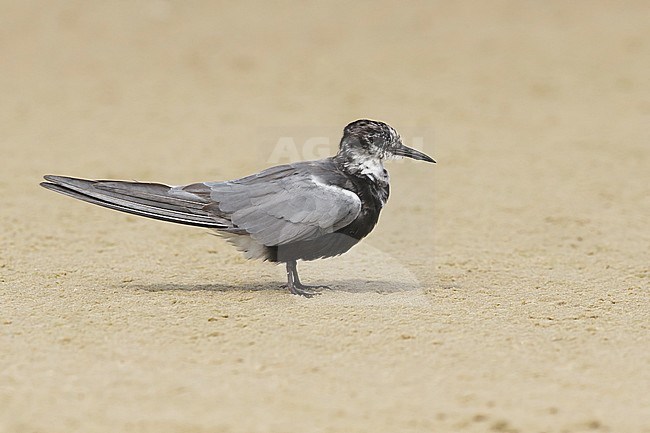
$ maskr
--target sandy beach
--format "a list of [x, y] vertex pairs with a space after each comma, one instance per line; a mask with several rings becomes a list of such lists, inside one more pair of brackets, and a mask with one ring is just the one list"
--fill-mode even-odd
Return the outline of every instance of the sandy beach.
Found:
[[[643, 1], [325, 2], [312, 6], [296, 2], [142, 2], [0, 2], [0, 432], [299, 432], [348, 433], [361, 432], [650, 433], [650, 3]], [[37, 186], [44, 174], [181, 184], [241, 177], [275, 164], [335, 153], [344, 125], [360, 117], [384, 120], [401, 132], [405, 142], [436, 158], [438, 165], [406, 161], [388, 162], [392, 194], [375, 230], [349, 253], [338, 258], [298, 264], [304, 281], [333, 287], [311, 300], [287, 293], [283, 266], [247, 261], [225, 241], [203, 230], [130, 216], [65, 198]]]

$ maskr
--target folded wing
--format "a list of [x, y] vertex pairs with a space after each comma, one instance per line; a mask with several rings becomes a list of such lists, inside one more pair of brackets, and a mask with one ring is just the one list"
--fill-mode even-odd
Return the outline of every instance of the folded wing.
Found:
[[205, 209], [207, 202], [200, 197], [184, 192], [163, 184], [101, 180], [91, 180], [60, 176], [47, 175], [41, 186], [51, 190], [83, 201], [116, 210], [141, 216], [182, 224], [219, 229], [224, 229], [230, 226], [230, 222], [222, 218], [216, 217]]
[[336, 231], [346, 226], [356, 219], [361, 209], [361, 202], [358, 196], [349, 190], [321, 182], [309, 172], [298, 170], [293, 166], [280, 166], [246, 178], [227, 182], [211, 182], [189, 185], [181, 189], [187, 192], [210, 200], [212, 204], [207, 207], [215, 215], [228, 218], [237, 230], [245, 231], [256, 241], [267, 246], [285, 245], [293, 242], [311, 240]]
[[234, 234], [248, 234], [252, 239], [265, 246], [276, 246], [315, 239], [343, 228], [356, 219], [361, 209], [361, 201], [355, 193], [322, 180], [301, 165], [287, 165], [268, 169], [258, 174], [227, 182], [209, 182], [173, 187], [161, 184], [102, 180], [90, 180], [59, 176], [46, 176], [42, 187], [97, 205], [141, 216], [188, 225], [206, 227]]

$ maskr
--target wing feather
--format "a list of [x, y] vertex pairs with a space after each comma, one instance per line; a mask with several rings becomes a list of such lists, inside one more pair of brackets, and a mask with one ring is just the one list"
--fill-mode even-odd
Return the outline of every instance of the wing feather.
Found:
[[101, 180], [97, 181], [59, 176], [46, 176], [42, 185], [47, 188], [94, 204], [134, 214], [178, 223], [208, 227], [234, 234], [250, 234], [252, 239], [266, 246], [278, 246], [300, 241], [312, 240], [343, 228], [356, 219], [361, 210], [361, 200], [355, 193], [341, 186], [346, 184], [346, 178], [325, 160], [318, 162], [310, 162], [274, 167], [257, 174], [236, 180], [224, 182], [209, 182], [173, 187], [160, 184]]
[[211, 182], [189, 185], [183, 189], [196, 195], [208, 198], [215, 204], [208, 206], [218, 208], [217, 212], [227, 216], [237, 229], [249, 233], [253, 239], [267, 246], [277, 246], [299, 241], [311, 240], [336, 231], [348, 225], [359, 215], [361, 208], [361, 201], [355, 193], [341, 187], [326, 184], [315, 178], [309, 170], [303, 170], [301, 165], [276, 167], [252, 176], [228, 182]]

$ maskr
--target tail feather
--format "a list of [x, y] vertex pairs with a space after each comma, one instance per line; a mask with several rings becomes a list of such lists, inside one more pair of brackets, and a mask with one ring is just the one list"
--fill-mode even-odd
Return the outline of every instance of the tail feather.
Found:
[[59, 176], [47, 175], [41, 185], [45, 188], [77, 199], [108, 208], [145, 217], [182, 224], [219, 229], [226, 229], [232, 225], [230, 222], [209, 212], [205, 206], [209, 204], [205, 199], [184, 191], [163, 184], [96, 180], [90, 180]]

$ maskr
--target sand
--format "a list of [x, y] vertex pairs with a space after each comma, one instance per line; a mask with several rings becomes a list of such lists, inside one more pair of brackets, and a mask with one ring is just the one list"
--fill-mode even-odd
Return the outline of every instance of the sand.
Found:
[[[646, 2], [332, 2], [310, 7], [300, 3], [132, 2], [2, 2], [0, 6], [0, 432], [9, 432], [650, 432], [650, 5]], [[333, 286], [314, 300], [291, 296], [281, 286], [286, 278], [282, 266], [246, 262], [230, 245], [202, 230], [142, 219], [73, 201], [37, 187], [43, 173], [180, 183], [236, 178], [275, 164], [335, 151], [344, 124], [363, 116], [387, 121], [401, 132], [405, 141], [438, 159], [436, 166], [410, 161], [391, 162], [392, 195], [374, 232], [346, 256], [298, 265], [304, 281]]]

